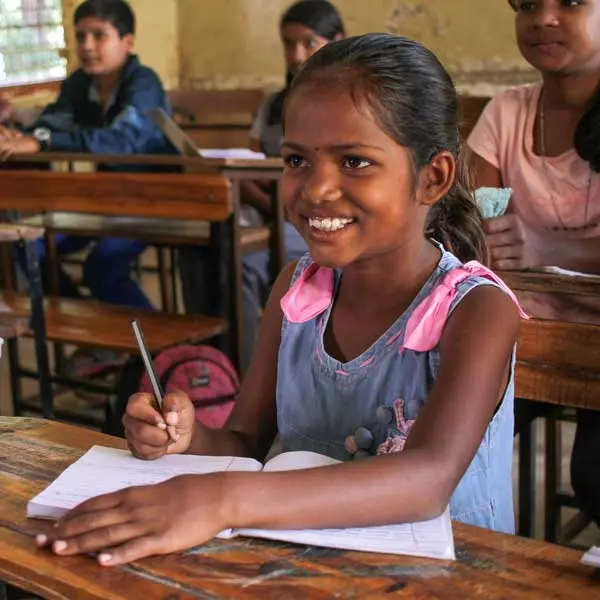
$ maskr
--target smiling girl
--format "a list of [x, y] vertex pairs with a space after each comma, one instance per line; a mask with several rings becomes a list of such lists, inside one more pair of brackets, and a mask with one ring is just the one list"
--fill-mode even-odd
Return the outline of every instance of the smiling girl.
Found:
[[62, 555], [100, 550], [99, 563], [112, 566], [147, 555], [175, 551], [203, 543], [228, 526], [280, 529], [362, 526], [425, 520], [441, 514], [449, 503], [453, 519], [501, 531], [513, 532], [512, 467], [514, 349], [520, 310], [507, 288], [476, 260], [485, 257], [485, 241], [474, 202], [464, 183], [457, 123], [457, 98], [451, 79], [433, 54], [417, 43], [401, 37], [373, 34], [335, 42], [324, 47], [309, 60], [291, 85], [285, 108], [283, 198], [290, 218], [306, 240], [310, 252], [280, 274], [267, 305], [255, 358], [225, 429], [212, 431], [195, 422], [192, 403], [184, 394], [167, 395], [160, 414], [146, 393], [131, 398], [124, 421], [129, 446], [137, 457], [151, 460], [168, 453], [236, 455], [263, 459], [278, 432], [284, 449], [314, 451], [340, 460], [342, 464], [300, 471], [263, 473], [234, 472], [176, 478], [156, 486], [124, 490], [85, 502], [60, 521], [50, 537], [41, 536], [37, 542]]

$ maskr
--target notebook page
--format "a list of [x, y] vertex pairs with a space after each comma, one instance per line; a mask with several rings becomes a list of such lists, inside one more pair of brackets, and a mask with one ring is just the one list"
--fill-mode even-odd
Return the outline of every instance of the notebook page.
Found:
[[247, 148], [231, 148], [227, 149], [199, 149], [198, 152], [202, 158], [225, 159], [261, 160], [266, 158], [265, 153], [253, 151]]
[[262, 530], [242, 529], [237, 531], [239, 535], [318, 546], [360, 551], [374, 552], [405, 555], [454, 560], [455, 556], [451, 523], [448, 510], [441, 516], [432, 520], [418, 523], [359, 528], [308, 530]]
[[600, 568], [600, 547], [592, 546], [582, 557], [580, 562], [585, 565], [590, 566], [596, 567]]
[[285, 452], [278, 455], [268, 461], [264, 466], [263, 472], [274, 471], [279, 471], [294, 470], [327, 466], [339, 463], [339, 461], [324, 455], [307, 451], [295, 451], [291, 452]]
[[243, 471], [260, 471], [263, 466], [259, 462], [248, 458], [175, 455], [168, 455], [154, 461], [146, 461], [135, 458], [129, 451], [99, 446], [93, 446], [90, 450], [68, 468], [49, 486], [29, 502], [27, 508], [27, 516], [40, 518], [57, 519], [82, 502], [93, 497], [133, 486], [155, 484], [179, 475], [202, 474], [228, 470]]

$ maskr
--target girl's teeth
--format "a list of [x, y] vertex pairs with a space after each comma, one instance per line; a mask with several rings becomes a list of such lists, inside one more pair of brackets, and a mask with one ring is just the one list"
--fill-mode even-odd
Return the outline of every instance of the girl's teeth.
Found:
[[342, 229], [353, 221], [352, 219], [342, 218], [312, 218], [308, 219], [309, 223], [309, 226], [321, 231], [331, 232], [332, 231], [336, 231]]

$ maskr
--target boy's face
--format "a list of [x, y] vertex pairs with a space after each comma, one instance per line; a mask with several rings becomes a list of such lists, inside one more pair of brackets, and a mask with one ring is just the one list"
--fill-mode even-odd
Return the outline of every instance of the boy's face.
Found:
[[516, 20], [516, 33], [519, 48], [524, 58], [533, 66], [542, 72], [552, 73], [575, 74], [600, 68], [600, 0], [514, 0], [513, 5], [517, 13]]
[[83, 71], [90, 76], [110, 75], [120, 70], [125, 63], [133, 48], [133, 36], [129, 34], [121, 37], [116, 27], [109, 22], [92, 17], [88, 17], [78, 21], [75, 27], [78, 57]]

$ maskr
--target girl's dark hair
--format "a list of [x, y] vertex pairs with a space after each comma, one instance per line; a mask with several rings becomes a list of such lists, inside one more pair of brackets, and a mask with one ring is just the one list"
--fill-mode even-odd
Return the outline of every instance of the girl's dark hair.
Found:
[[111, 23], [118, 31], [121, 38], [127, 35], [135, 33], [135, 15], [129, 4], [123, 0], [86, 0], [78, 6], [74, 14], [74, 24], [76, 25], [81, 19], [92, 17]]
[[[298, 23], [312, 30], [319, 36], [331, 41], [341, 36], [345, 37], [345, 28], [340, 14], [334, 5], [327, 0], [300, 0], [287, 9], [280, 19], [280, 31], [286, 24]], [[288, 73], [286, 77], [286, 87], [276, 95], [272, 102], [267, 121], [269, 125], [275, 125], [281, 123], [283, 107], [288, 88], [294, 76]]]
[[280, 22], [280, 30], [287, 24], [294, 23], [298, 23], [312, 30], [319, 36], [331, 41], [340, 36], [345, 36], [345, 29], [340, 15], [336, 7], [327, 0], [300, 0], [291, 6], [282, 16]]
[[475, 259], [487, 263], [488, 253], [480, 214], [475, 204], [471, 185], [461, 151], [461, 143], [458, 126], [458, 99], [452, 80], [435, 55], [419, 43], [403, 37], [387, 34], [368, 34], [331, 43], [321, 49], [306, 62], [292, 83], [290, 93], [315, 79], [347, 86], [356, 102], [366, 100], [383, 129], [399, 144], [407, 148], [412, 155], [416, 183], [418, 174], [440, 151], [449, 151], [456, 158], [457, 174], [451, 190], [430, 209], [425, 234], [440, 242], [464, 262]]
[[[592, 170], [598, 174], [600, 171], [600, 84], [597, 90], [586, 113], [581, 118], [576, 128], [574, 139], [574, 146], [577, 153], [581, 159], [589, 163]], [[517, 0], [508, 0], [509, 5], [516, 11], [518, 10]]]

